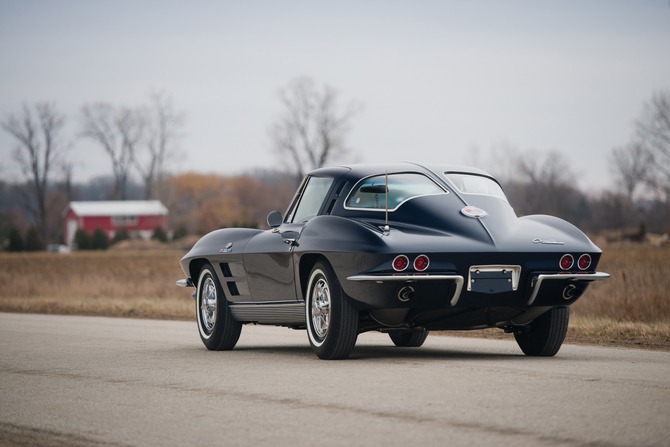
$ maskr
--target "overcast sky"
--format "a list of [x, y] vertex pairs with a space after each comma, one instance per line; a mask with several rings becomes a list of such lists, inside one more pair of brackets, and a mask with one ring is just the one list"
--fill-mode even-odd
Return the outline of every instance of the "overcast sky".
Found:
[[[0, 0], [0, 117], [19, 112], [23, 102], [52, 101], [69, 116], [66, 136], [73, 139], [70, 157], [78, 159], [73, 177], [79, 181], [111, 172], [111, 163], [94, 141], [77, 139], [80, 106], [98, 100], [131, 107], [147, 100], [150, 91], [165, 90], [186, 117], [181, 147], [183, 156], [171, 165], [172, 170], [237, 174], [255, 167], [274, 168], [278, 161], [271, 152], [267, 130], [281, 110], [276, 91], [294, 78], [305, 75], [337, 89], [343, 102], [356, 99], [363, 107], [354, 120], [348, 143], [357, 162], [406, 161], [471, 164], [473, 147], [484, 153], [492, 147], [512, 146], [520, 149], [559, 150], [572, 160], [582, 187], [612, 184], [606, 157], [612, 148], [627, 143], [632, 133], [632, 124], [655, 89], [670, 89], [670, 6], [667, 0], [629, 1], [393, 1], [284, 2], [272, 1], [30, 1]], [[15, 177], [11, 153], [16, 143], [4, 131], [0, 133], [0, 176], [10, 180]]]

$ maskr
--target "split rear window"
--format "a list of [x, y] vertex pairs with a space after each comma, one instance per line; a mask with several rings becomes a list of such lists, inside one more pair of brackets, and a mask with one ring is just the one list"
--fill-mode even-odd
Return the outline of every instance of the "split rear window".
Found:
[[[422, 174], [414, 173], [388, 174], [388, 211], [393, 211], [404, 202], [414, 197], [435, 194], [445, 194], [446, 192], [430, 179]], [[370, 177], [357, 184], [348, 197], [345, 207], [353, 209], [385, 210], [387, 197], [385, 184], [387, 177], [384, 174]]]

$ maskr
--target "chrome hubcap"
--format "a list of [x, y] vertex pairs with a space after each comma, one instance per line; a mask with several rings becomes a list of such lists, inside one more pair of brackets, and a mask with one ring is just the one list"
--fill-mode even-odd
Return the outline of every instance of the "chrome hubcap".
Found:
[[212, 278], [208, 277], [204, 281], [200, 307], [202, 323], [208, 332], [212, 330], [215, 324], [217, 303], [217, 296], [216, 287]]
[[328, 330], [331, 304], [329, 288], [325, 279], [321, 278], [316, 283], [312, 294], [311, 307], [311, 314], [312, 324], [315, 334], [322, 339], [325, 337]]

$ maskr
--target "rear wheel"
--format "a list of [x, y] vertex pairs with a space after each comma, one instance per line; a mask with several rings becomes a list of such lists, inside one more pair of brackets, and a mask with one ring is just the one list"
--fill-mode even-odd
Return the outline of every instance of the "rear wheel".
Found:
[[357, 340], [359, 312], [344, 293], [334, 272], [328, 263], [319, 260], [313, 268], [310, 274], [306, 299], [306, 323], [309, 340], [313, 350], [319, 358], [327, 360], [346, 359], [352, 350]]
[[426, 330], [422, 332], [394, 332], [389, 333], [390, 338], [397, 347], [418, 347], [422, 346], [426, 339], [429, 334], [429, 330]]
[[524, 353], [529, 356], [554, 356], [559, 350], [563, 342], [567, 332], [569, 320], [569, 307], [556, 307], [545, 313], [528, 324], [528, 327], [523, 327], [513, 333], [519, 346]]
[[196, 311], [198, 327], [201, 339], [209, 350], [229, 350], [233, 349], [239, 338], [241, 332], [242, 324], [233, 318], [221, 286], [211, 265], [206, 263], [201, 269], [197, 285]]

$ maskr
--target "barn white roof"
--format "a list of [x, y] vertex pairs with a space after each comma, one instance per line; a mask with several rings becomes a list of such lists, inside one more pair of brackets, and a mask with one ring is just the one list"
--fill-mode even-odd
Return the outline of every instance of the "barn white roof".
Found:
[[78, 216], [125, 216], [148, 215], [168, 215], [168, 210], [159, 200], [134, 201], [130, 199], [125, 201], [74, 201], [69, 203], [68, 207], [72, 209]]

